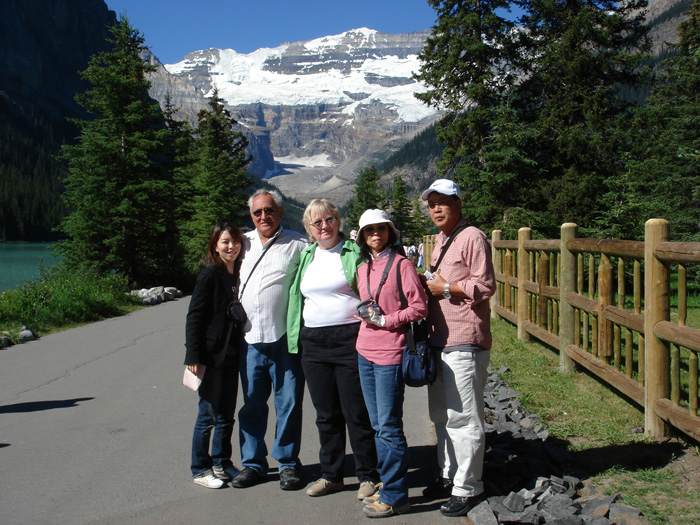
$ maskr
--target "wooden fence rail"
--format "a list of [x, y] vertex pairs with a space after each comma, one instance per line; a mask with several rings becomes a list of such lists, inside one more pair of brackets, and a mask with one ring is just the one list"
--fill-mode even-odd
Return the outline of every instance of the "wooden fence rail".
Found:
[[[677, 243], [669, 241], [669, 222], [662, 219], [651, 219], [646, 223], [645, 241], [577, 238], [577, 225], [570, 223], [561, 226], [561, 239], [542, 240], [532, 239], [529, 227], [521, 229], [517, 240], [502, 240], [500, 230], [492, 232], [492, 254], [498, 290], [491, 299], [492, 316], [504, 319], [517, 326], [518, 338], [525, 340], [535, 338], [558, 351], [562, 372], [573, 372], [578, 364], [644, 408], [646, 434], [659, 438], [668, 435], [672, 426], [696, 440], [700, 440], [700, 417], [698, 411], [700, 328], [687, 326], [688, 297], [686, 275], [687, 265], [700, 265], [700, 243]], [[424, 240], [427, 268], [434, 241], [432, 237]], [[672, 311], [670, 304], [672, 288], [678, 307]]]

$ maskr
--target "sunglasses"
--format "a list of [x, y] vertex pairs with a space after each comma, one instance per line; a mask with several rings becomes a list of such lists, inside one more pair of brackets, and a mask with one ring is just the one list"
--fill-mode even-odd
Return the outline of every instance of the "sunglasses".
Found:
[[372, 234], [376, 231], [381, 233], [387, 231], [389, 227], [385, 224], [380, 224], [376, 226], [366, 226], [363, 231], [364, 232], [368, 234]]
[[332, 216], [329, 216], [324, 219], [319, 219], [309, 224], [315, 228], [315, 229], [320, 230], [325, 222], [328, 226], [331, 226], [336, 223], [336, 218]]
[[437, 207], [437, 206], [444, 207], [449, 207], [453, 201], [445, 200], [441, 200], [436, 202], [430, 202], [429, 200], [428, 205], [429, 209], [433, 209]]
[[256, 217], [260, 217], [263, 213], [263, 212], [267, 215], [272, 215], [276, 212], [275, 211], [272, 207], [266, 207], [262, 209], [257, 209], [252, 212], [252, 214]]

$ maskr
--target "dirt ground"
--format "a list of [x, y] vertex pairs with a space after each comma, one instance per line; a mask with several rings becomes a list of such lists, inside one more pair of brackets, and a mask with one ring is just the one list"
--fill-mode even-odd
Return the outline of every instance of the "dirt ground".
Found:
[[[676, 490], [668, 490], [668, 486], [663, 487], [657, 483], [644, 498], [658, 508], [673, 509], [694, 508], [690, 514], [700, 519], [700, 497], [690, 502], [687, 494], [700, 495], [700, 455], [697, 445], [691, 445], [675, 438], [662, 441], [640, 442], [617, 446], [594, 448], [574, 453], [574, 460], [571, 466], [576, 476], [583, 481], [584, 487], [581, 491], [581, 497], [602, 496], [608, 487], [621, 481], [618, 475], [609, 469], [619, 468], [631, 473], [642, 471], [660, 469], [676, 474], [678, 481]], [[679, 510], [677, 516], [670, 512], [665, 515], [669, 523], [697, 523], [696, 518], [689, 519], [676, 517], [686, 513]], [[644, 484], [625, 478], [628, 489], [632, 483]]]

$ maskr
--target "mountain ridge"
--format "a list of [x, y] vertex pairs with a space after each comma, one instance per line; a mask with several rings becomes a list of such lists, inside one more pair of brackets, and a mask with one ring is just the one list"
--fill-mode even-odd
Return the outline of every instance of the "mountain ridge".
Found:
[[[251, 171], [303, 202], [322, 194], [336, 200], [341, 204], [351, 197], [350, 185], [362, 163], [387, 148], [400, 144], [433, 122], [439, 115], [438, 111], [423, 104], [413, 95], [426, 89], [412, 78], [419, 65], [418, 56], [430, 31], [388, 35], [365, 27], [307, 41], [285, 43], [273, 48], [262, 48], [247, 54], [238, 53], [234, 50], [210, 48], [189, 53], [182, 62], [162, 66], [171, 75], [152, 79], [152, 96], [163, 102], [166, 91], [160, 82], [169, 82], [171, 87], [180, 86], [194, 88], [189, 95], [171, 92], [174, 101], [182, 99], [193, 103], [185, 113], [192, 122], [199, 104], [204, 104], [215, 88], [235, 118], [246, 131], [258, 158]], [[334, 177], [341, 182], [327, 184]]]

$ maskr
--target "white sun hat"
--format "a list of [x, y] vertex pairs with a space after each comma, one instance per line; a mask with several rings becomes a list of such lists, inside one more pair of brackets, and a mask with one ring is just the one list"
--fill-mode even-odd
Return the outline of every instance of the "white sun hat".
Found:
[[449, 196], [454, 195], [461, 199], [462, 195], [460, 188], [455, 182], [447, 179], [437, 179], [432, 183], [430, 187], [421, 194], [421, 200], [427, 200], [430, 194], [434, 192]]
[[387, 223], [395, 233], [397, 238], [401, 238], [399, 232], [385, 211], [378, 209], [368, 209], [361, 215], [359, 222], [359, 227], [357, 239], [361, 239], [363, 228], [369, 225]]

